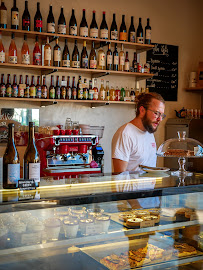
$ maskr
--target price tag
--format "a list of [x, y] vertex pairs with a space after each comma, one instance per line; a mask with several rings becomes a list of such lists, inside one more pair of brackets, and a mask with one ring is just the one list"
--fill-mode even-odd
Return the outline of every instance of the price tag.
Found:
[[33, 193], [29, 193], [25, 192], [27, 193], [21, 192], [20, 192], [18, 200], [20, 201], [23, 200], [27, 200], [34, 199], [35, 198], [35, 194]]
[[141, 222], [140, 227], [141, 228], [150, 227], [154, 226], [154, 221], [152, 220], [148, 221], [145, 221]]
[[22, 180], [18, 180], [18, 188], [21, 190], [32, 190], [36, 189], [35, 180], [33, 179], [26, 179]]
[[100, 234], [102, 231], [102, 224], [89, 224], [91, 225], [87, 225], [86, 228], [86, 235], [96, 234]]
[[67, 81], [61, 81], [61, 86], [67, 86]]

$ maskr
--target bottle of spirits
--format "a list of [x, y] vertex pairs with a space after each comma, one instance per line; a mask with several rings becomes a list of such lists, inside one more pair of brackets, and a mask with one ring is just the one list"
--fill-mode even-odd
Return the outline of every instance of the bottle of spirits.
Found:
[[71, 100], [72, 96], [72, 90], [70, 84], [70, 76], [67, 76], [67, 83], [66, 96], [68, 100]]
[[18, 93], [19, 93], [18, 97], [23, 98], [24, 98], [25, 85], [23, 83], [23, 77], [24, 76], [20, 75], [19, 84], [19, 89]]
[[37, 9], [34, 19], [34, 31], [41, 32], [42, 32], [43, 23], [42, 20], [42, 16], [40, 10], [40, 2], [37, 2]]
[[115, 43], [115, 49], [113, 53], [113, 70], [118, 71], [119, 61], [119, 55], [117, 49], [117, 43]]
[[80, 75], [79, 77], [77, 87], [77, 98], [78, 100], [82, 100], [83, 98], [83, 85], [82, 80]]
[[17, 50], [14, 38], [15, 38], [14, 33], [12, 33], [11, 38], [11, 42], [9, 47], [8, 62], [12, 64], [17, 64]]
[[105, 100], [106, 96], [106, 91], [104, 87], [104, 81], [105, 80], [101, 79], [100, 95], [99, 99], [101, 100]]
[[144, 42], [144, 37], [143, 33], [142, 22], [141, 23], [142, 19], [140, 17], [139, 19], [139, 24], [137, 30], [137, 43], [143, 44]]
[[130, 71], [130, 63], [128, 57], [128, 51], [126, 51], [125, 63], [125, 67], [124, 70], [128, 72]]
[[11, 97], [12, 95], [12, 90], [11, 83], [10, 74], [8, 74], [7, 77], [6, 92], [6, 97]]
[[41, 65], [41, 51], [38, 41], [38, 36], [36, 36], [35, 46], [33, 52], [33, 65]]
[[37, 98], [41, 98], [42, 94], [42, 92], [40, 80], [40, 76], [37, 76], [37, 80], [36, 91], [36, 96]]
[[94, 92], [94, 91], [92, 87], [92, 80], [89, 80], [89, 98], [87, 99], [92, 100], [93, 100]]
[[118, 70], [120, 71], [124, 71], [125, 63], [125, 59], [124, 48], [123, 43], [121, 46], [121, 50], [119, 54], [119, 69]]
[[90, 27], [90, 37], [93, 38], [98, 38], [98, 26], [96, 20], [96, 11], [93, 11], [93, 15], [92, 20]]
[[115, 88], [114, 90], [113, 86], [111, 86], [110, 93], [110, 101], [115, 101], [116, 96], [115, 92]]
[[83, 15], [80, 25], [80, 36], [84, 37], [88, 37], [88, 25], [86, 20], [85, 9], [83, 9]]
[[49, 37], [47, 37], [47, 41], [44, 47], [44, 66], [51, 66], [51, 47], [49, 43]]
[[99, 96], [99, 94], [97, 86], [97, 79], [94, 79], [94, 85], [93, 92], [94, 90], [93, 96], [93, 100], [98, 100]]
[[103, 39], [108, 39], [108, 25], [107, 25], [105, 16], [106, 12], [103, 12], [103, 17], [100, 28], [100, 38]]
[[105, 70], [105, 62], [106, 64], [105, 57], [105, 52], [104, 52], [102, 44], [101, 45], [101, 46], [98, 52], [98, 59], [97, 63], [98, 61], [97, 69]]
[[0, 32], [0, 63], [5, 63], [5, 51], [2, 40], [2, 36]]
[[72, 100], [76, 100], [77, 98], [77, 90], [75, 80], [75, 76], [73, 76], [72, 85]]
[[72, 13], [69, 24], [69, 34], [75, 36], [77, 36], [77, 23], [75, 15], [75, 11], [76, 10], [72, 9]]
[[65, 17], [63, 11], [63, 7], [62, 5], [60, 15], [58, 21], [58, 34], [66, 34], [66, 22]]
[[74, 49], [72, 55], [72, 68], [80, 68], [79, 53], [77, 45], [77, 40], [75, 40], [75, 44]]
[[106, 81], [106, 95], [105, 100], [109, 101], [110, 99], [110, 92], [109, 85], [109, 81]]
[[13, 7], [11, 9], [11, 29], [18, 29], [19, 27], [19, 11], [16, 5], [16, 0], [13, 0]]
[[90, 54], [90, 65], [89, 63], [90, 69], [96, 69], [97, 67], [97, 57], [95, 48], [94, 43], [94, 41], [92, 41], [92, 48]]
[[112, 70], [113, 68], [113, 57], [111, 49], [111, 45], [109, 42], [108, 47], [106, 61], [106, 69], [108, 70]]
[[24, 12], [22, 18], [22, 30], [25, 30], [29, 31], [31, 30], [31, 26], [30, 15], [28, 8], [28, 1], [25, 1], [25, 7]]
[[120, 96], [120, 101], [124, 101], [125, 99], [125, 91], [124, 87], [121, 87]]
[[119, 40], [122, 41], [127, 41], [127, 31], [125, 21], [125, 15], [122, 15], [122, 22], [120, 27]]
[[68, 67], [69, 69], [70, 65], [70, 56], [68, 47], [67, 43], [67, 39], [65, 39], [65, 43], [63, 52], [62, 57], [62, 67]]
[[55, 76], [51, 75], [51, 84], [49, 90], [49, 99], [55, 99], [55, 94], [54, 81], [54, 77]]
[[115, 95], [115, 99], [116, 101], [120, 101], [121, 91], [118, 87], [119, 86], [116, 86]]
[[1, 74], [1, 80], [0, 91], [0, 95], [1, 97], [5, 97], [6, 95], [6, 88], [4, 78], [4, 74]]
[[136, 36], [134, 24], [134, 18], [135, 17], [131, 16], [131, 24], [129, 30], [128, 41], [131, 42], [135, 43], [136, 39]]
[[30, 88], [30, 98], [36, 98], [36, 88], [35, 83], [34, 76], [32, 76]]
[[21, 54], [22, 64], [28, 65], [30, 64], [30, 60], [29, 47], [27, 43], [27, 35], [24, 35], [24, 42], [21, 50]]
[[65, 80], [65, 76], [62, 76], [61, 87], [61, 99], [66, 99], [66, 90], [67, 82]]
[[12, 97], [18, 97], [18, 88], [16, 75], [15, 73], [13, 77], [12, 92]]
[[88, 55], [86, 47], [86, 41], [83, 41], [83, 47], [81, 55], [81, 68], [86, 68], [87, 70], [88, 66]]
[[24, 96], [25, 98], [29, 98], [30, 96], [30, 91], [29, 78], [27, 74], [26, 76], [25, 83], [25, 87]]
[[50, 3], [49, 8], [49, 13], [47, 19], [47, 32], [50, 33], [55, 33], [55, 21], [52, 9], [52, 5]]
[[145, 28], [145, 44], [151, 44], [151, 27], [149, 21], [151, 19], [147, 18], [147, 26]]
[[4, 3], [4, 1], [1, 1], [0, 12], [0, 28], [6, 29], [7, 27], [7, 9]]
[[116, 15], [114, 12], [113, 17], [113, 18], [110, 31], [110, 39], [113, 40], [118, 40], [118, 30], [116, 22]]
[[130, 97], [132, 102], [135, 102], [135, 92], [133, 88], [131, 88]]
[[137, 54], [138, 53], [134, 52], [134, 58], [132, 63], [132, 67], [134, 72], [137, 72]]
[[41, 90], [41, 98], [43, 99], [47, 99], [48, 91], [46, 83], [46, 76], [44, 76], [43, 79], [43, 84]]
[[89, 90], [87, 84], [87, 80], [85, 77], [84, 82], [83, 95], [83, 99], [86, 100], [88, 100], [89, 94]]
[[53, 56], [53, 65], [57, 67], [60, 67], [61, 61], [61, 49], [58, 43], [58, 37], [56, 40], [56, 43], [54, 47]]
[[56, 95], [56, 99], [60, 99], [61, 95], [60, 86], [59, 81], [59, 77], [57, 74], [56, 84], [55, 91]]

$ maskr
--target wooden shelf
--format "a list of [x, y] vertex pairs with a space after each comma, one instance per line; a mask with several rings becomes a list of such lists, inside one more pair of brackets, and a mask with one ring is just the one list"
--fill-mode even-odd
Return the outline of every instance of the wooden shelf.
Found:
[[185, 88], [185, 91], [189, 92], [202, 93], [203, 93], [203, 87], [187, 87], [189, 88]]

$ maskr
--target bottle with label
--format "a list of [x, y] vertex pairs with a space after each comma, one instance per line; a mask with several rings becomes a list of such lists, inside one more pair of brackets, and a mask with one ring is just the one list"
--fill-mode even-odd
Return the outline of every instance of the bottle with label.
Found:
[[110, 99], [110, 92], [109, 85], [109, 81], [106, 81], [106, 95], [105, 100], [109, 101]]
[[108, 39], [108, 28], [105, 17], [106, 12], [103, 12], [103, 17], [100, 28], [100, 38], [103, 39]]
[[49, 37], [47, 37], [47, 41], [44, 47], [44, 66], [51, 66], [51, 47], [49, 43]]
[[105, 100], [106, 96], [106, 91], [104, 87], [104, 81], [105, 80], [101, 79], [101, 83], [100, 92], [99, 99], [101, 100]]
[[33, 74], [32, 76], [30, 88], [30, 98], [36, 98], [36, 89], [35, 82]]
[[83, 47], [81, 55], [81, 68], [85, 68], [88, 69], [88, 55], [86, 47], [86, 41], [83, 41]]
[[67, 85], [66, 94], [66, 98], [69, 100], [71, 100], [72, 96], [72, 90], [70, 84], [70, 76], [67, 76]]
[[128, 57], [128, 51], [126, 51], [125, 63], [125, 67], [124, 70], [128, 72], [130, 71], [130, 63]]
[[121, 87], [120, 96], [120, 101], [124, 101], [125, 97], [125, 91], [124, 87]]
[[105, 63], [106, 65], [105, 57], [105, 53], [103, 49], [103, 45], [101, 43], [101, 46], [98, 52], [98, 59], [97, 64], [98, 62], [97, 69], [105, 70]]
[[115, 95], [115, 99], [116, 101], [120, 101], [121, 94], [121, 90], [117, 87], [119, 86], [116, 86]]
[[86, 20], [85, 9], [83, 9], [83, 15], [80, 25], [80, 36], [84, 37], [88, 37], [88, 25]]
[[77, 36], [77, 23], [75, 15], [75, 11], [76, 10], [72, 9], [72, 13], [69, 24], [69, 34], [75, 36]]
[[1, 78], [0, 93], [0, 97], [5, 97], [6, 95], [6, 88], [4, 78], [4, 74], [1, 74]]
[[40, 2], [37, 2], [37, 9], [34, 19], [34, 31], [41, 32], [42, 32], [43, 23], [42, 20], [42, 16], [40, 10]]
[[61, 49], [58, 43], [58, 37], [56, 40], [56, 43], [54, 47], [53, 54], [53, 66], [60, 67], [61, 61]]
[[61, 97], [59, 98], [64, 99], [66, 99], [66, 90], [67, 82], [65, 80], [65, 76], [62, 76], [61, 87]]
[[41, 65], [41, 51], [38, 41], [38, 36], [36, 36], [35, 46], [33, 50], [33, 65]]
[[28, 8], [28, 1], [25, 1], [25, 7], [24, 12], [22, 18], [22, 30], [25, 30], [29, 31], [31, 30], [31, 26], [30, 15]]
[[80, 75], [79, 77], [77, 87], [77, 98], [78, 100], [82, 100], [83, 98], [83, 85], [82, 80]]
[[134, 24], [134, 18], [135, 17], [131, 16], [131, 24], [129, 28], [128, 41], [131, 42], [135, 43], [136, 39], [136, 36]]
[[59, 77], [57, 74], [56, 85], [55, 89], [56, 99], [60, 99], [61, 95], [60, 86], [59, 81]]
[[89, 96], [89, 90], [87, 84], [87, 80], [85, 77], [84, 81], [83, 94], [83, 98], [84, 100], [88, 100]]
[[17, 149], [15, 145], [14, 138], [14, 126], [16, 126], [12, 123], [9, 123], [8, 126], [8, 141], [7, 145], [3, 158], [3, 187], [4, 189], [8, 189], [17, 188], [18, 186], [18, 181], [20, 178], [20, 162], [19, 155]]
[[5, 51], [2, 40], [2, 36], [0, 32], [0, 63], [5, 63]]
[[52, 5], [50, 3], [49, 8], [49, 13], [47, 19], [47, 32], [50, 33], [55, 33], [55, 21], [52, 9]]
[[92, 87], [92, 80], [89, 80], [89, 95], [88, 99], [91, 100], [93, 100], [94, 92], [93, 88]]
[[11, 97], [12, 95], [12, 90], [11, 83], [10, 74], [8, 74], [7, 77], [6, 92], [6, 97]]
[[18, 96], [18, 97], [23, 98], [24, 98], [24, 96], [25, 84], [23, 84], [23, 77], [24, 76], [20, 75], [19, 83]]
[[43, 79], [43, 84], [41, 90], [41, 98], [43, 99], [47, 99], [48, 91], [46, 83], [46, 76], [44, 76]]
[[119, 69], [117, 70], [121, 71], [124, 71], [125, 63], [125, 58], [124, 47], [122, 43], [121, 46], [121, 51], [119, 53]]
[[107, 54], [106, 61], [106, 69], [108, 70], [112, 70], [113, 68], [113, 57], [111, 49], [111, 43], [109, 43], [108, 46]]
[[114, 90], [113, 86], [111, 86], [110, 93], [110, 101], [115, 101], [116, 96], [115, 92], [115, 88]]
[[14, 33], [12, 33], [11, 38], [11, 42], [9, 47], [8, 62], [12, 64], [17, 64], [17, 50], [14, 38], [15, 38]]
[[4, 3], [4, 1], [1, 1], [0, 12], [0, 28], [6, 29], [7, 27], [7, 9]]
[[77, 45], [77, 40], [75, 40], [75, 44], [74, 49], [72, 55], [72, 68], [80, 68], [79, 53]]
[[18, 29], [19, 27], [19, 11], [16, 5], [16, 0], [13, 0], [13, 7], [11, 9], [11, 29]]
[[72, 85], [72, 100], [77, 100], [77, 90], [75, 80], [75, 76], [73, 76]]
[[99, 96], [99, 93], [97, 85], [97, 79], [94, 79], [94, 86], [93, 90], [94, 90], [93, 96], [93, 100], [98, 100]]
[[28, 65], [30, 64], [30, 60], [29, 47], [27, 43], [27, 35], [24, 35], [24, 42], [22, 46], [21, 53], [22, 64]]
[[96, 12], [94, 9], [93, 14], [92, 21], [90, 27], [90, 37], [93, 38], [98, 38], [98, 26], [96, 20]]
[[90, 69], [96, 69], [97, 67], [97, 57], [95, 48], [94, 43], [94, 41], [92, 41], [92, 48], [90, 54], [90, 64], [89, 65]]
[[125, 96], [124, 101], [131, 101], [130, 93], [130, 89], [129, 91], [128, 87], [126, 87], [125, 92]]
[[134, 52], [134, 58], [132, 63], [132, 67], [134, 72], [137, 72], [137, 54], [138, 53]]
[[68, 47], [67, 43], [67, 39], [65, 39], [65, 43], [62, 56], [62, 67], [68, 67], [69, 69], [70, 65], [70, 56]]
[[130, 97], [132, 102], [135, 102], [135, 92], [133, 88], [131, 88]]
[[125, 15], [122, 15], [122, 22], [120, 27], [119, 40], [122, 41], [127, 41], [127, 31], [125, 21]]
[[144, 42], [144, 37], [142, 25], [142, 21], [141, 23], [142, 19], [140, 17], [139, 19], [139, 24], [137, 30], [137, 43], [143, 44]]
[[18, 97], [18, 88], [16, 75], [15, 73], [13, 77], [12, 92], [12, 97]]
[[37, 76], [37, 80], [36, 91], [36, 96], [37, 98], [41, 98], [42, 96], [42, 91], [40, 81], [40, 76]]
[[34, 122], [29, 122], [29, 138], [27, 147], [24, 156], [23, 165], [24, 170], [24, 174], [23, 176], [25, 180], [30, 179], [34, 179], [35, 181], [35, 185], [38, 187], [40, 184], [40, 159], [39, 155], [35, 142], [35, 126]]
[[55, 94], [54, 81], [54, 77], [55, 76], [51, 75], [51, 84], [49, 90], [49, 99], [55, 99]]
[[116, 22], [116, 15], [114, 12], [113, 17], [113, 18], [110, 31], [110, 39], [113, 40], [118, 40], [118, 30]]
[[145, 44], [151, 44], [151, 27], [149, 21], [151, 19], [147, 18], [147, 26], [145, 28]]
[[60, 15], [58, 21], [58, 34], [66, 34], [66, 22], [65, 17], [63, 11], [63, 7], [62, 5]]
[[113, 53], [113, 70], [118, 71], [119, 63], [119, 56], [117, 48], [117, 43], [115, 43], [115, 49]]
[[24, 96], [25, 98], [29, 98], [30, 96], [30, 90], [29, 79], [28, 75], [26, 75], [25, 84]]

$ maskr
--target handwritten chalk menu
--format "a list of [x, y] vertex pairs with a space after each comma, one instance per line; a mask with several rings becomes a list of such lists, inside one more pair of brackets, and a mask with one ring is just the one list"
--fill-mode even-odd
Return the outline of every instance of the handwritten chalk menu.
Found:
[[178, 81], [178, 46], [169, 45], [165, 44], [161, 44], [155, 43], [155, 47], [151, 50], [147, 52], [147, 61], [150, 65], [151, 71], [154, 75], [154, 76], [146, 81], [146, 87], [148, 87], [150, 92], [156, 92], [162, 95], [166, 101], [177, 101]]

